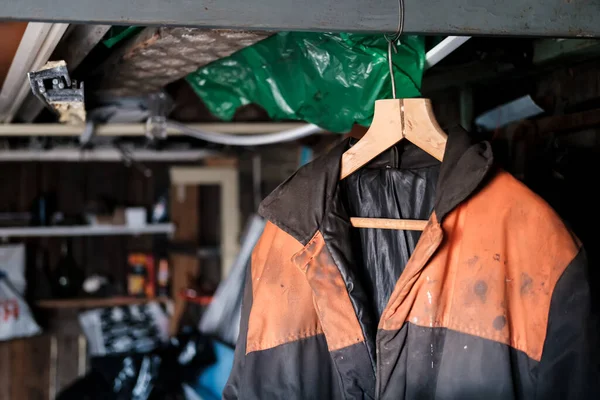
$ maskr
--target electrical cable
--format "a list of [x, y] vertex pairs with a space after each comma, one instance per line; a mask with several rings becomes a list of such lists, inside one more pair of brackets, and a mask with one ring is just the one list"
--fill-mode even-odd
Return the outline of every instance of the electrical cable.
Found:
[[167, 120], [167, 126], [180, 131], [188, 136], [214, 143], [226, 145], [239, 146], [255, 146], [272, 144], [291, 141], [306, 137], [324, 130], [313, 124], [308, 124], [304, 126], [297, 128], [275, 133], [260, 135], [243, 135], [225, 134], [203, 131], [195, 129], [178, 122], [171, 120]]

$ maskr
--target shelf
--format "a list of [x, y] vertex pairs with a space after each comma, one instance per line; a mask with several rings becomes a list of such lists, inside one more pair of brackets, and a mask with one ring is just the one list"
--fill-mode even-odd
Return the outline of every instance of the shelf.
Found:
[[165, 303], [170, 300], [166, 297], [159, 297], [151, 299], [147, 298], [119, 297], [114, 297], [110, 298], [100, 298], [96, 299], [92, 298], [68, 299], [60, 299], [40, 300], [35, 303], [39, 308], [54, 309], [86, 308], [100, 308], [121, 306], [128, 305], [135, 305], [144, 304], [155, 301]]
[[165, 223], [163, 224], [151, 224], [141, 227], [131, 227], [124, 225], [69, 226], [35, 227], [18, 227], [0, 228], [0, 237], [8, 238], [9, 237], [52, 237], [85, 236], [100, 236], [123, 235], [138, 235], [161, 234], [173, 234], [175, 229], [173, 223]]

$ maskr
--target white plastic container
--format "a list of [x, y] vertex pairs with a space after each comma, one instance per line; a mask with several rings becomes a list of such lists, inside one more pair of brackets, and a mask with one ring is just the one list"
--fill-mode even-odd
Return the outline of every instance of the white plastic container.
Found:
[[130, 207], [125, 209], [125, 219], [127, 226], [136, 228], [141, 227], [145, 227], [147, 224], [147, 212], [145, 208], [139, 207]]

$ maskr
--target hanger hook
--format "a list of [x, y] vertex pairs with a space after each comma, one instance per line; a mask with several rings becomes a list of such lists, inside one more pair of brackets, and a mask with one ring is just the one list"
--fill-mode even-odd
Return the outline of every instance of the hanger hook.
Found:
[[398, 26], [396, 32], [393, 34], [385, 34], [384, 36], [388, 44], [387, 54], [388, 58], [388, 64], [390, 75], [392, 90], [392, 98], [397, 99], [396, 92], [395, 78], [394, 76], [392, 54], [392, 50], [397, 53], [396, 43], [399, 39], [403, 31], [404, 25], [404, 0], [398, 0]]
[[397, 51], [393, 41], [389, 40], [388, 41], [388, 64], [391, 82], [392, 92], [392, 98], [395, 99], [397, 98], [396, 94], [396, 90], [395, 79], [393, 68], [392, 54], [392, 50], [393, 48], [395, 52]]

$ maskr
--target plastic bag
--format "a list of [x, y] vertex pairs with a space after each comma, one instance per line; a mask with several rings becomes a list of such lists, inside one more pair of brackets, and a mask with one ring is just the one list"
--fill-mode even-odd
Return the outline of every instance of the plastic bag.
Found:
[[29, 337], [40, 333], [41, 329], [35, 321], [28, 306], [21, 296], [9, 281], [6, 274], [0, 271], [0, 341], [23, 337]]
[[[274, 120], [303, 120], [335, 132], [348, 132], [354, 124], [369, 125], [372, 118], [375, 99], [391, 98], [391, 86], [387, 55], [387, 43], [383, 35], [336, 34], [320, 33], [285, 32], [274, 35], [262, 41], [208, 65], [189, 75], [187, 80], [212, 113], [224, 120], [231, 120], [239, 107], [251, 103], [261, 105]], [[397, 98], [419, 97], [425, 58], [425, 43], [423, 37], [407, 36], [402, 38], [393, 59]]]
[[57, 400], [74, 400], [91, 399], [114, 400], [184, 400], [183, 383], [196, 384], [203, 370], [214, 363], [216, 359], [211, 340], [204, 336], [195, 333], [180, 335], [173, 339], [164, 347], [147, 354], [113, 355], [91, 358], [91, 369], [87, 375], [66, 388], [57, 396]]
[[8, 244], [0, 246], [0, 272], [4, 272], [6, 274], [7, 278], [11, 285], [19, 295], [24, 296], [27, 287], [25, 275], [25, 245], [21, 243], [17, 244]]
[[139, 400], [162, 399], [182, 399], [180, 382], [170, 380], [161, 375], [161, 371], [164, 371], [163, 358], [158, 354], [145, 354], [147, 355], [109, 356], [91, 359], [91, 369], [87, 375], [73, 383], [58, 394], [57, 400], [79, 400], [83, 399], [106, 400]]
[[235, 346], [239, 333], [239, 327], [241, 316], [241, 305], [243, 296], [246, 273], [252, 252], [264, 229], [265, 220], [254, 214], [249, 220], [242, 241], [241, 249], [226, 279], [219, 285], [211, 303], [203, 315], [199, 325], [199, 330], [204, 334], [212, 336], [225, 343]]
[[234, 358], [234, 348], [218, 342], [213, 341], [213, 348], [216, 359], [215, 363], [204, 370], [195, 384], [190, 388], [204, 400], [218, 400], [222, 398], [222, 394], [224, 390], [233, 366]]
[[112, 26], [107, 34], [103, 43], [107, 48], [111, 48], [120, 43], [126, 39], [131, 37], [137, 34], [142, 31], [145, 27], [133, 26]]
[[79, 315], [79, 321], [87, 339], [91, 355], [96, 356], [132, 352], [144, 353], [152, 351], [163, 343], [167, 341], [169, 318], [157, 302], [151, 302], [147, 304], [133, 305], [95, 309], [84, 312]]

